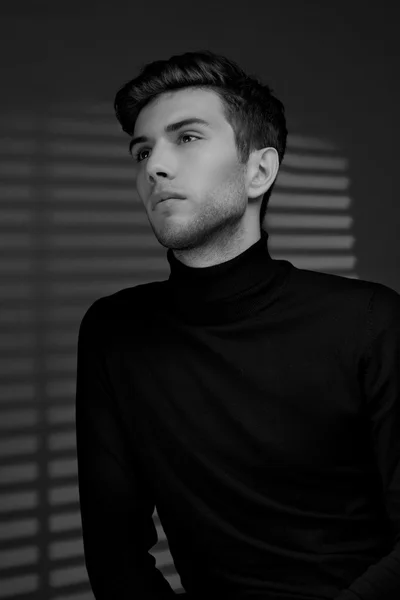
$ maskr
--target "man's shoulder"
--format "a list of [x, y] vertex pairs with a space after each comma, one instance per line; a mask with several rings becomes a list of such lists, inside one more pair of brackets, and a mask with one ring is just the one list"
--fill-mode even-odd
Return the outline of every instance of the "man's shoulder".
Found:
[[99, 297], [92, 302], [84, 314], [82, 321], [93, 321], [99, 319], [104, 322], [109, 320], [116, 321], [131, 319], [136, 316], [140, 318], [144, 310], [150, 308], [150, 305], [160, 299], [164, 293], [165, 285], [165, 281], [152, 281], [121, 289], [111, 294]]
[[400, 294], [390, 287], [382, 283], [354, 277], [348, 277], [336, 274], [302, 269], [294, 267], [292, 271], [291, 281], [293, 287], [305, 292], [314, 292], [318, 291], [325, 293], [351, 294], [366, 298], [370, 298], [376, 296], [384, 301], [397, 303], [400, 302]]
[[342, 276], [334, 274], [308, 270], [295, 267], [292, 271], [289, 284], [286, 290], [294, 304], [319, 305], [327, 310], [340, 311], [344, 313], [356, 316], [360, 314], [367, 315], [369, 319], [384, 326], [385, 322], [400, 322], [400, 294], [389, 286], [382, 283], [364, 279]]

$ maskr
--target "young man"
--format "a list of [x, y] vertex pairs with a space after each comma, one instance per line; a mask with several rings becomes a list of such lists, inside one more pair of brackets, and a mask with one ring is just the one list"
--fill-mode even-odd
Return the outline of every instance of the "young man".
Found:
[[188, 598], [257, 598], [265, 600], [386, 600], [400, 597], [400, 295], [382, 284], [303, 270], [284, 260], [273, 260], [268, 253], [267, 233], [261, 228], [267, 205], [285, 150], [287, 133], [283, 106], [268, 88], [225, 57], [198, 51], [148, 65], [116, 94], [115, 110], [123, 129], [129, 134], [136, 190], [157, 241], [166, 248], [171, 271], [168, 279], [127, 288], [93, 302], [81, 321], [78, 343], [76, 418], [79, 485], [85, 559], [96, 600], [167, 599], [175, 595], [148, 552], [158, 542], [152, 516], [156, 506], [175, 564]]

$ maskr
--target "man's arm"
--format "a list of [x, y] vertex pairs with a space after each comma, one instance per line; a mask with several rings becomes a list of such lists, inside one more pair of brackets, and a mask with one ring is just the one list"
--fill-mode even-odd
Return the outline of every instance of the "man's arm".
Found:
[[381, 476], [385, 505], [393, 533], [393, 550], [354, 581], [347, 590], [343, 590], [334, 600], [400, 600], [400, 297], [394, 290], [378, 284], [370, 300], [368, 311], [368, 325], [370, 340], [363, 379], [363, 388], [376, 462]]
[[79, 331], [77, 357], [76, 406], [76, 432], [79, 490], [85, 562], [91, 586], [96, 600], [131, 600], [164, 599], [176, 597], [170, 585], [155, 566], [155, 558], [147, 552], [158, 542], [157, 532], [152, 519], [155, 506], [154, 500], [135, 460], [133, 448], [123, 427], [115, 399], [106, 356], [107, 342], [107, 321], [101, 318], [99, 309], [100, 299], [91, 306], [83, 317]]

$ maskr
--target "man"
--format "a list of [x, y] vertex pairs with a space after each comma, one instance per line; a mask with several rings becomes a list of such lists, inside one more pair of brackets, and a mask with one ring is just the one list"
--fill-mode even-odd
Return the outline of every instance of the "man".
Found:
[[129, 134], [136, 191], [158, 242], [167, 249], [170, 279], [126, 288], [94, 302], [81, 321], [78, 343], [76, 415], [79, 486], [86, 567], [96, 599], [170, 598], [175, 595], [148, 552], [158, 542], [152, 516], [156, 506], [175, 565], [188, 598], [257, 598], [265, 600], [384, 600], [400, 597], [400, 296], [382, 284], [298, 269], [286, 260], [273, 260], [268, 253], [267, 234], [262, 227], [266, 208], [285, 150], [287, 133], [283, 106], [270, 90], [225, 57], [199, 51], [152, 63], [117, 92], [115, 110], [124, 131]]

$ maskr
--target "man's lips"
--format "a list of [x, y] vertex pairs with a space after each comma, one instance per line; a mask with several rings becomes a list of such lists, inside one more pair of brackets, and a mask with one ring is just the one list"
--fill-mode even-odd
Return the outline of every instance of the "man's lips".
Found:
[[179, 194], [171, 194], [171, 195], [165, 198], [160, 199], [159, 202], [163, 202], [170, 199], [184, 199], [186, 198]]
[[165, 190], [165, 191], [154, 194], [152, 205], [153, 205], [153, 208], [159, 204], [171, 199], [187, 199], [183, 195], [178, 192]]
[[182, 198], [176, 198], [172, 197], [167, 199], [166, 199], [159, 202], [158, 203], [156, 206], [156, 207], [161, 205], [163, 204], [167, 205], [167, 206], [176, 202], [180, 202], [186, 199]]
[[171, 196], [167, 198], [159, 200], [156, 204], [156, 206], [167, 203], [167, 205], [173, 203], [173, 201], [178, 201], [185, 200], [186, 198], [178, 196]]
[[174, 197], [167, 198], [163, 200], [162, 199], [159, 203], [165, 202], [171, 200], [182, 200], [186, 198], [182, 198], [173, 196]]

